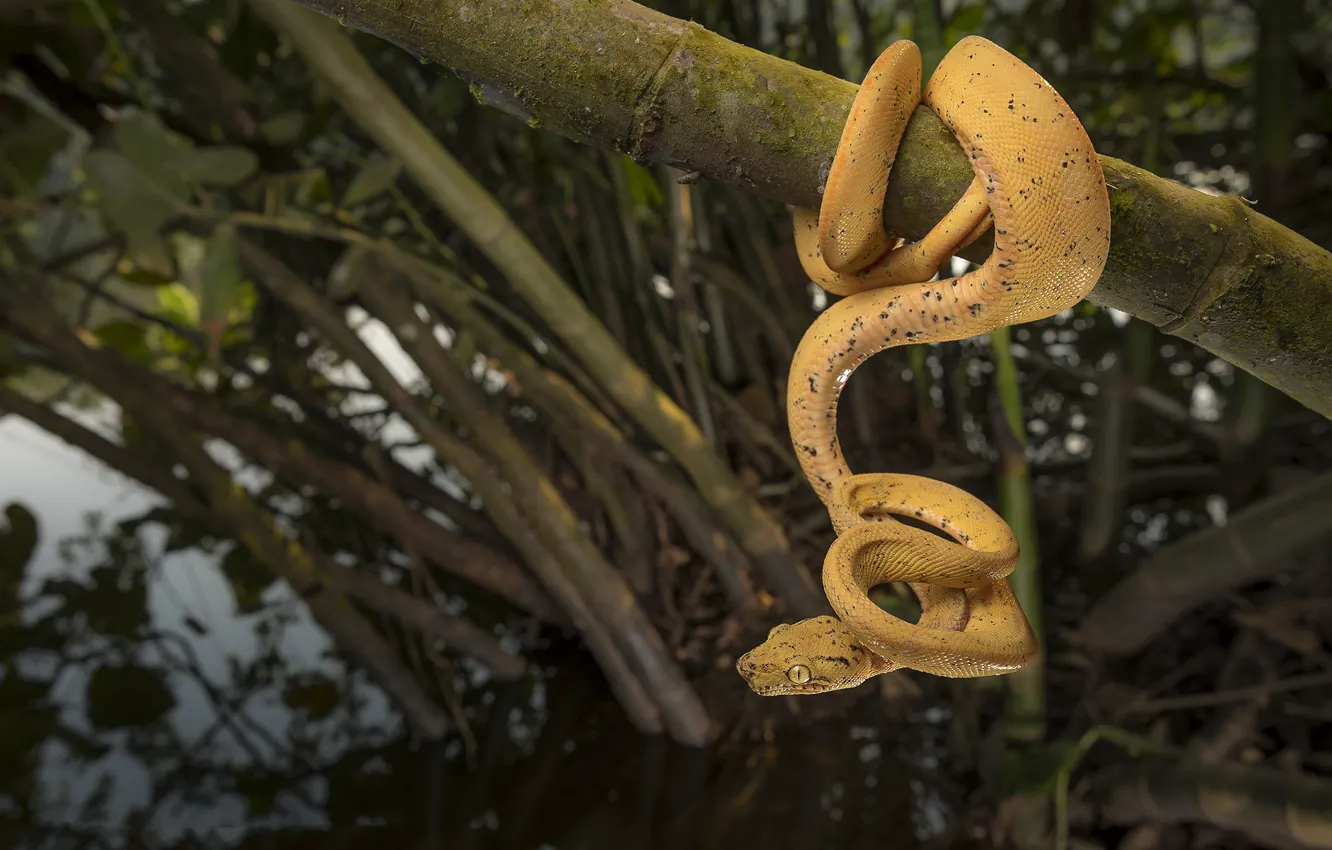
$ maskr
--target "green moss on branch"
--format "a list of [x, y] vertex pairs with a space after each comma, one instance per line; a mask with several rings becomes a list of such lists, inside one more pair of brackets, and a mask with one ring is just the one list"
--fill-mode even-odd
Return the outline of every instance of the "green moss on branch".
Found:
[[[855, 85], [745, 47], [698, 27], [624, 0], [495, 0], [482, 4], [457, 0], [405, 0], [401, 2], [302, 0], [303, 4], [396, 43], [422, 59], [448, 66], [467, 78], [509, 95], [518, 110], [555, 133], [655, 163], [670, 164], [786, 203], [815, 206]], [[1090, 300], [1125, 311], [1204, 347], [1326, 415], [1332, 415], [1332, 278], [1332, 255], [1235, 199], [1211, 197], [1112, 158], [1103, 157], [1115, 221], [1109, 265]], [[904, 137], [885, 213], [891, 231], [918, 238], [947, 211], [972, 177], [961, 150], [932, 112], [921, 107]], [[965, 253], [973, 260], [989, 251], [988, 237]]]

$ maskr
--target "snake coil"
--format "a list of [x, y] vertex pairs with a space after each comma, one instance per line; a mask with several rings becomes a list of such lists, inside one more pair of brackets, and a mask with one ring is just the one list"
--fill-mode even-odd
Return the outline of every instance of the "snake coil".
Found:
[[[911, 41], [896, 41], [871, 66], [850, 110], [818, 210], [795, 210], [795, 241], [803, 268], [813, 281], [842, 298], [813, 321], [794, 355], [788, 382], [788, 422], [801, 469], [829, 511], [837, 538], [824, 559], [823, 586], [837, 617], [819, 617], [773, 628], [767, 640], [737, 661], [739, 675], [759, 694], [808, 694], [856, 686], [873, 675], [904, 667], [951, 678], [991, 675], [1020, 669], [1038, 653], [1037, 640], [1007, 581], [1019, 555], [1017, 542], [1005, 521], [980, 500], [951, 485], [914, 475], [852, 474], [841, 455], [836, 432], [837, 399], [855, 369], [872, 354], [897, 345], [960, 340], [1057, 314], [1084, 299], [1102, 274], [1110, 244], [1110, 206], [1101, 165], [1086, 131], [1063, 98], [1036, 71], [988, 40], [971, 35], [950, 49], [921, 93], [920, 51]], [[913, 110], [923, 102], [956, 135], [976, 177], [950, 212], [916, 244], [892, 239], [883, 228], [883, 200], [900, 139]], [[920, 599], [923, 613], [915, 625], [889, 615], [867, 597], [871, 586], [892, 581], [908, 582]], [[995, 248], [983, 265], [961, 276], [931, 281], [942, 262], [993, 227]], [[893, 515], [912, 517], [947, 535], [951, 540], [891, 519]]]

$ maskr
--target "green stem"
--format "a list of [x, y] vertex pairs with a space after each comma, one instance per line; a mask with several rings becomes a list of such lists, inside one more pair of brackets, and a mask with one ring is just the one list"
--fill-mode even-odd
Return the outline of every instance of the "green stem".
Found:
[[[1020, 549], [1018, 563], [1009, 581], [1038, 638], [1044, 644], [1039, 566], [1039, 545], [1024, 436], [1026, 432], [1018, 370], [1012, 354], [1010, 329], [1002, 326], [991, 334], [992, 356], [995, 368], [995, 385], [1006, 433], [996, 434], [1000, 450], [999, 504], [1001, 513], [1016, 535]], [[1044, 687], [1044, 656], [1044, 652], [1033, 663], [1006, 678], [1009, 687], [1008, 734], [1011, 740], [1030, 742], [1043, 739], [1045, 723]]]

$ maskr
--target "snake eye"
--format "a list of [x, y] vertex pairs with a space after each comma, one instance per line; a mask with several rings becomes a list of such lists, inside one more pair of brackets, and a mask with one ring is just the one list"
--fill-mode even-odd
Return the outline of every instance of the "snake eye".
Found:
[[790, 680], [797, 685], [806, 683], [810, 680], [811, 676], [809, 668], [803, 665], [798, 664], [793, 666], [788, 670], [787, 675]]

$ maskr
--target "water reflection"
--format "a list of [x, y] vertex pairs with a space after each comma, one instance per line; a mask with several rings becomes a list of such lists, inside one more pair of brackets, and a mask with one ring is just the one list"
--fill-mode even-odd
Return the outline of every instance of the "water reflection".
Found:
[[[723, 701], [742, 714], [724, 719], [732, 734], [708, 750], [690, 750], [632, 732], [590, 660], [574, 645], [554, 641], [530, 654], [539, 670], [530, 681], [494, 688], [461, 663], [451, 676], [462, 730], [442, 745], [419, 746], [377, 688], [338, 660], [300, 602], [264, 576], [238, 573], [230, 546], [154, 520], [155, 496], [13, 417], [0, 422], [0, 506], [7, 506], [5, 575], [14, 580], [0, 642], [0, 824], [23, 847], [223, 847], [378, 846], [389, 841], [420, 848], [724, 848], [738, 844], [782, 848], [916, 846], [953, 828], [961, 799], [948, 798], [947, 736], [958, 733], [954, 714], [918, 703], [832, 697], [793, 716], [786, 702], [737, 696]], [[700, 685], [715, 692], [740, 686], [722, 669]]]

